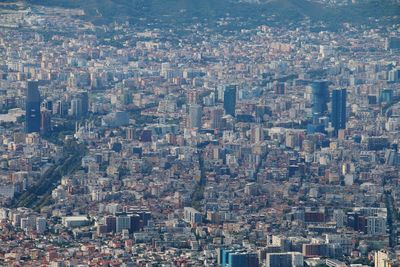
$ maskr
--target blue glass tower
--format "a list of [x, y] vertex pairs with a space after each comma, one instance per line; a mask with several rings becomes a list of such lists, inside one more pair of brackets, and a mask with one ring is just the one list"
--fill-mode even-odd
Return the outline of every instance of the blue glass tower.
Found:
[[324, 132], [326, 126], [322, 122], [327, 114], [328, 110], [327, 109], [327, 104], [329, 100], [329, 82], [325, 80], [319, 80], [311, 83], [310, 87], [311, 91], [312, 113], [312, 122], [307, 127], [307, 131], [310, 133], [320, 132]]
[[89, 108], [89, 101], [88, 92], [84, 91], [83, 91], [79, 93], [79, 98], [81, 99], [82, 111], [82, 115], [85, 116], [88, 114]]
[[25, 125], [25, 129], [27, 133], [38, 132], [40, 131], [41, 124], [40, 101], [40, 93], [38, 89], [38, 82], [34, 81], [29, 81], [27, 85], [26, 104]]
[[312, 94], [312, 108], [313, 122], [317, 121], [320, 117], [324, 116], [327, 112], [327, 104], [329, 100], [329, 92], [328, 85], [329, 87], [328, 81], [324, 80], [319, 80], [321, 81], [315, 81], [311, 84]]
[[243, 252], [236, 252], [238, 253], [233, 253], [229, 254], [229, 267], [255, 267], [259, 266], [257, 254], [253, 253]]
[[346, 110], [347, 90], [345, 89], [336, 89], [332, 91], [332, 105], [331, 120], [332, 126], [335, 130], [336, 132], [340, 129], [345, 129], [346, 127]]
[[381, 103], [384, 102], [388, 103], [388, 104], [392, 103], [393, 99], [393, 94], [394, 94], [392, 89], [383, 89], [380, 91], [379, 98], [379, 99]]
[[229, 85], [231, 86], [226, 86], [224, 90], [224, 97], [223, 106], [226, 114], [233, 116], [235, 116], [236, 100], [236, 94], [237, 90], [236, 85]]
[[221, 249], [221, 266], [230, 267], [258, 267], [259, 265], [258, 257], [256, 253], [249, 252], [240, 250], [230, 249]]

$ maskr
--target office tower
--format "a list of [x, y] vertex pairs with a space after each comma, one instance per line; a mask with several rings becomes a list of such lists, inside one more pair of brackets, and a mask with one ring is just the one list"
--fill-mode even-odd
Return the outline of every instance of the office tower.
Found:
[[274, 90], [275, 94], [284, 95], [285, 93], [285, 83], [283, 82], [275, 82], [274, 86]]
[[140, 141], [143, 142], [152, 142], [152, 131], [150, 130], [143, 130], [140, 137]]
[[345, 227], [346, 223], [346, 213], [341, 209], [335, 209], [333, 213], [333, 219], [336, 223], [336, 227], [340, 228]]
[[248, 252], [243, 250], [227, 249], [222, 249], [220, 252], [220, 258], [221, 266], [230, 267], [255, 267], [259, 266], [259, 264], [258, 257], [256, 253]]
[[235, 116], [236, 100], [237, 85], [231, 85], [230, 86], [226, 86], [224, 89], [224, 95], [223, 106], [226, 114], [228, 115]]
[[375, 95], [368, 95], [368, 104], [371, 105], [376, 105], [378, 103], [377, 98], [377, 96]]
[[189, 105], [191, 105], [198, 104], [199, 100], [199, 91], [195, 90], [191, 90], [187, 92], [187, 101]]
[[297, 252], [285, 252], [283, 253], [267, 253], [266, 262], [266, 266], [269, 267], [300, 267], [304, 266], [304, 261], [303, 256], [301, 253]]
[[218, 85], [215, 91], [216, 93], [216, 95], [217, 101], [222, 102], [223, 102], [224, 96], [224, 92], [225, 86], [221, 85]]
[[262, 122], [264, 119], [264, 115], [267, 114], [267, 107], [264, 105], [260, 104], [256, 106], [255, 111], [256, 121], [258, 122]]
[[128, 105], [133, 103], [133, 97], [132, 92], [131, 92], [128, 90], [123, 90], [120, 97], [120, 100], [123, 105]]
[[202, 106], [195, 104], [189, 106], [189, 127], [192, 128], [201, 128], [202, 116]]
[[116, 222], [117, 218], [114, 216], [109, 216], [105, 218], [105, 222], [107, 226], [107, 232], [111, 233], [112, 232], [116, 232]]
[[51, 131], [51, 111], [44, 109], [42, 109], [41, 112], [41, 125], [40, 130], [41, 134], [46, 135], [50, 133]]
[[203, 100], [203, 104], [206, 106], [215, 106], [215, 93], [213, 92], [212, 91], [209, 95], [204, 97]]
[[195, 209], [191, 207], [184, 207], [184, 220], [189, 223], [194, 223], [199, 224], [197, 223], [202, 223], [203, 219], [203, 215], [198, 211]]
[[21, 224], [20, 227], [22, 230], [27, 231], [29, 226], [29, 219], [27, 218], [21, 218], [20, 223]]
[[123, 230], [125, 229], [130, 230], [131, 224], [131, 219], [130, 217], [125, 215], [121, 215], [116, 218], [116, 232], [119, 233]]
[[256, 125], [251, 127], [251, 141], [252, 143], [256, 143], [260, 142], [264, 140], [264, 136], [263, 129], [260, 125]]
[[44, 108], [52, 112], [53, 110], [53, 101], [48, 99], [46, 99], [42, 104], [42, 108]]
[[386, 233], [387, 229], [387, 220], [384, 216], [378, 215], [380, 216], [370, 216], [366, 217], [367, 225], [366, 229], [366, 233], [369, 235], [381, 235]]
[[388, 104], [392, 103], [393, 99], [393, 95], [394, 95], [393, 89], [381, 89], [379, 95], [379, 99], [381, 103], [384, 102]]
[[391, 259], [390, 253], [387, 251], [382, 250], [374, 253], [374, 266], [377, 267], [388, 267], [392, 266], [393, 262]]
[[67, 104], [61, 100], [58, 100], [58, 101], [54, 103], [53, 108], [53, 114], [57, 114], [61, 116], [65, 115], [68, 111], [67, 106]]
[[135, 133], [135, 129], [133, 127], [129, 127], [127, 128], [126, 129], [126, 139], [129, 140], [133, 140], [134, 138]]
[[26, 123], [25, 122], [26, 131], [27, 133], [38, 132], [40, 131], [40, 119], [41, 121], [40, 112], [40, 93], [38, 89], [38, 82], [36, 81], [28, 81], [27, 85], [26, 106], [26, 119], [25, 117]]
[[88, 92], [84, 91], [81, 91], [78, 95], [78, 97], [81, 101], [81, 108], [82, 116], [87, 116], [89, 109], [89, 101]]
[[141, 227], [141, 220], [140, 215], [136, 214], [131, 214], [133, 215], [129, 215], [131, 224], [130, 227], [130, 231], [132, 232], [136, 232], [140, 231]]
[[36, 230], [38, 234], [43, 234], [46, 230], [46, 219], [43, 217], [38, 217], [36, 220]]
[[139, 210], [134, 212], [136, 213], [134, 214], [138, 214], [140, 217], [141, 222], [143, 225], [144, 226], [148, 226], [149, 224], [150, 219], [151, 221], [151, 213], [147, 211]]
[[328, 81], [322, 80], [318, 81], [314, 81], [311, 85], [312, 95], [312, 111], [313, 121], [315, 122], [319, 118], [323, 116], [324, 116], [327, 111], [327, 104], [329, 100], [329, 98]]
[[332, 105], [331, 120], [332, 126], [335, 130], [336, 133], [339, 129], [345, 129], [346, 127], [346, 108], [347, 90], [345, 89], [336, 89], [332, 91]]
[[233, 253], [229, 254], [229, 267], [255, 267], [259, 266], [257, 254], [253, 253], [243, 252], [236, 252], [238, 253]]
[[71, 100], [71, 104], [70, 115], [76, 118], [80, 118], [82, 115], [82, 100], [79, 98], [75, 98]]
[[385, 153], [385, 161], [386, 165], [392, 166], [396, 166], [398, 164], [400, 157], [399, 159], [399, 155], [395, 149], [387, 149]]
[[391, 37], [386, 38], [385, 43], [385, 49], [387, 50], [396, 49], [400, 49], [400, 37], [395, 36], [391, 36]]
[[215, 107], [210, 110], [210, 114], [211, 126], [210, 124], [211, 129], [216, 129], [218, 130], [223, 128], [223, 109]]

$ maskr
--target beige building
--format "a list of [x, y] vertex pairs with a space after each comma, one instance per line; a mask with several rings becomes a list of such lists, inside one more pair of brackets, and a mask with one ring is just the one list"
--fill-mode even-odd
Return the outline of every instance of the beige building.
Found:
[[387, 251], [377, 251], [379, 252], [375, 252], [374, 257], [374, 266], [377, 267], [391, 267], [393, 266], [390, 259], [389, 254]]

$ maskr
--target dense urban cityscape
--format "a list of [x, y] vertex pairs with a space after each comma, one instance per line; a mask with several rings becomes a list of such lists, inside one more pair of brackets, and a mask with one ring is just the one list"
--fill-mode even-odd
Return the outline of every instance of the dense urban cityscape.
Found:
[[[182, 26], [161, 27], [145, 22], [139, 25], [121, 17], [109, 23], [98, 23], [88, 19], [85, 8], [34, 4], [24, 1], [0, 1], [0, 266], [208, 266], [241, 267], [365, 266], [386, 267], [400, 266], [400, 17], [387, 16], [369, 19], [370, 23], [337, 22], [339, 29], [331, 30], [307, 17], [292, 23], [275, 23], [272, 16], [262, 25], [249, 25], [228, 13], [212, 26], [202, 20]], [[350, 8], [362, 1], [320, 1], [314, 5]], [[241, 1], [243, 5], [263, 5], [262, 1]], [[400, 16], [400, 1], [390, 1], [393, 6]]]

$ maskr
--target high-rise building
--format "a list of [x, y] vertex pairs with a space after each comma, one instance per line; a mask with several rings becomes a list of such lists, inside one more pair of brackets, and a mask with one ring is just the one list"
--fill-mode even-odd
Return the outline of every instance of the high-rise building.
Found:
[[284, 95], [285, 93], [285, 87], [286, 87], [284, 82], [275, 82], [274, 84], [274, 88], [275, 94]]
[[395, 49], [400, 49], [400, 37], [395, 36], [391, 36], [387, 38], [386, 38], [385, 42], [385, 46], [386, 50]]
[[88, 114], [89, 108], [89, 99], [88, 92], [84, 91], [81, 91], [78, 96], [81, 100], [81, 103], [82, 115], [85, 116]]
[[259, 266], [259, 262], [257, 254], [243, 250], [227, 249], [222, 249], [219, 254], [220, 254], [220, 258], [219, 260], [221, 264], [221, 266], [230, 267], [255, 267]]
[[260, 142], [264, 140], [264, 136], [263, 129], [261, 126], [257, 125], [251, 127], [251, 141], [252, 143], [256, 143]]
[[332, 126], [335, 130], [336, 132], [340, 129], [345, 129], [346, 127], [346, 108], [347, 90], [345, 89], [336, 89], [332, 91], [332, 107], [331, 118]]
[[390, 255], [391, 254], [387, 251], [382, 251], [384, 250], [375, 252], [374, 257], [374, 266], [377, 267], [390, 267], [394, 265], [392, 265], [392, 261]]
[[109, 216], [105, 218], [105, 220], [107, 227], [107, 232], [114, 232], [112, 233], [116, 232], [116, 222], [117, 218], [114, 216]]
[[40, 113], [40, 93], [38, 89], [38, 82], [36, 81], [28, 81], [27, 85], [26, 104], [26, 114], [25, 123], [26, 131], [27, 133], [38, 132], [40, 131], [41, 118]]
[[141, 221], [140, 215], [136, 214], [131, 214], [130, 216], [129, 214], [131, 224], [130, 227], [130, 231], [132, 232], [136, 232], [140, 230], [142, 222]]
[[46, 219], [43, 217], [40, 217], [36, 218], [36, 230], [38, 234], [43, 234], [46, 230]]
[[367, 224], [366, 231], [367, 229], [367, 234], [372, 235], [381, 235], [387, 232], [387, 221], [385, 217], [383, 216], [369, 216], [365, 219], [367, 220]]
[[143, 130], [140, 137], [140, 141], [143, 142], [152, 142], [152, 131], [148, 129], [144, 129], [146, 130]]
[[231, 85], [230, 86], [226, 86], [224, 89], [224, 95], [223, 106], [226, 114], [228, 115], [235, 116], [236, 102], [237, 85]]
[[195, 90], [191, 90], [187, 92], [187, 98], [188, 104], [192, 105], [194, 104], [198, 104], [199, 100], [199, 91]]
[[122, 90], [120, 98], [121, 103], [124, 105], [128, 105], [133, 103], [133, 96], [131, 91], [127, 90]]
[[267, 106], [262, 104], [258, 104], [255, 109], [255, 114], [257, 123], [258, 122], [262, 122], [264, 119], [264, 115], [268, 113], [267, 109], [269, 108]]
[[312, 111], [313, 121], [317, 121], [320, 117], [324, 116], [327, 112], [327, 104], [329, 100], [329, 96], [328, 81], [324, 80], [319, 80], [321, 81], [315, 81], [311, 84], [312, 96]]
[[126, 128], [126, 139], [129, 140], [133, 140], [135, 135], [135, 129], [133, 127], [130, 127]]
[[400, 68], [398, 67], [395, 69], [393, 69], [388, 72], [388, 82], [392, 83], [396, 83], [396, 82], [400, 81]]
[[211, 92], [210, 94], [204, 97], [203, 98], [203, 105], [208, 106], [215, 106], [215, 101], [216, 97], [214, 92]]
[[257, 254], [256, 253], [242, 252], [235, 252], [229, 254], [229, 267], [255, 267], [259, 266]]
[[67, 104], [63, 101], [61, 100], [59, 100], [55, 102], [53, 106], [53, 114], [57, 114], [61, 116], [63, 116], [67, 114], [68, 110]]
[[394, 95], [393, 89], [381, 89], [379, 93], [379, 99], [381, 103], [384, 102], [389, 104], [392, 103], [393, 99], [393, 95]]
[[267, 253], [266, 262], [266, 266], [269, 267], [300, 267], [304, 266], [304, 261], [303, 256], [301, 253], [297, 252], [286, 252], [284, 253]]
[[46, 99], [42, 104], [42, 108], [44, 108], [52, 112], [53, 110], [53, 101], [49, 99]]
[[220, 130], [223, 126], [223, 109], [216, 107], [215, 107], [210, 110], [210, 118], [211, 122], [210, 125], [211, 129], [215, 129]]
[[203, 217], [201, 213], [195, 209], [190, 207], [184, 207], [184, 220], [189, 223], [200, 223], [203, 221]]
[[320, 132], [324, 132], [326, 127], [328, 127], [329, 118], [326, 116], [328, 112], [327, 104], [329, 100], [329, 85], [328, 81], [324, 80], [319, 80], [313, 82], [307, 89], [308, 92], [311, 99], [312, 105], [312, 122], [307, 127], [307, 132], [310, 133]]
[[202, 106], [200, 105], [194, 104], [189, 106], [189, 127], [192, 128], [201, 128], [202, 122]]
[[51, 131], [51, 111], [44, 109], [42, 109], [41, 112], [41, 125], [40, 130], [41, 134], [46, 135], [50, 133]]
[[71, 104], [70, 115], [74, 117], [78, 118], [82, 116], [82, 100], [79, 98], [75, 98], [71, 100]]
[[116, 232], [119, 233], [123, 230], [125, 229], [130, 230], [131, 224], [131, 219], [130, 217], [125, 215], [121, 215], [116, 218]]

